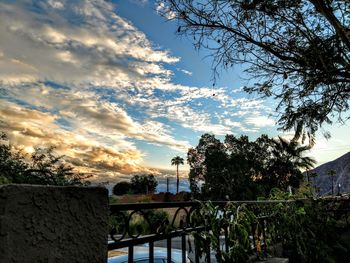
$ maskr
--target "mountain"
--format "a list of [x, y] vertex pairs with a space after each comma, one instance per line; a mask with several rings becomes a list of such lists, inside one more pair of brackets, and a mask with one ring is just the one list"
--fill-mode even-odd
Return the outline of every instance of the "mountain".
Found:
[[315, 181], [316, 185], [320, 190], [320, 195], [327, 195], [332, 193], [331, 189], [332, 187], [332, 181], [331, 177], [327, 173], [331, 170], [335, 170], [336, 174], [334, 180], [334, 193], [337, 194], [339, 190], [338, 187], [340, 183], [340, 192], [342, 193], [346, 192], [350, 192], [350, 151], [335, 160], [325, 163], [315, 168], [309, 172], [314, 172], [318, 175], [315, 179], [311, 178], [310, 180]]

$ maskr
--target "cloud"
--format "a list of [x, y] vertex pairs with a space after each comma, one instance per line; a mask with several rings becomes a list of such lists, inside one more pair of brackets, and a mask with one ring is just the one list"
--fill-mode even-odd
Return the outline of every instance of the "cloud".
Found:
[[142, 159], [144, 154], [138, 150], [131, 144], [127, 144], [120, 143], [120, 140], [115, 140], [114, 143], [103, 144], [103, 140], [99, 140], [98, 134], [78, 133], [65, 130], [59, 127], [56, 122], [61, 116], [49, 113], [45, 113], [32, 109], [24, 109], [12, 103], [1, 101], [0, 108], [0, 129], [8, 134], [11, 142], [18, 147], [22, 148], [27, 152], [31, 152], [35, 146], [55, 146], [58, 153], [65, 155], [66, 160], [73, 164], [81, 171], [91, 173], [100, 176], [104, 173], [112, 175], [125, 174], [139, 172], [152, 171], [141, 165]]
[[163, 2], [159, 2], [155, 4], [156, 8], [156, 12], [163, 15], [168, 19], [171, 20], [176, 18], [176, 13], [170, 10], [168, 6]]
[[144, 6], [150, 1], [146, 0], [129, 0], [130, 2], [141, 6]]
[[183, 69], [177, 68], [177, 70], [189, 76], [192, 76], [193, 73], [190, 71]]
[[[43, 108], [49, 111], [57, 112], [61, 120], [65, 122], [70, 128], [75, 130], [80, 133], [86, 133], [104, 134], [116, 137], [121, 141], [127, 138], [131, 139], [133, 138], [146, 141], [151, 143], [164, 145], [179, 151], [186, 151], [191, 146], [188, 142], [174, 139], [168, 131], [171, 129], [162, 123], [152, 120], [147, 120], [140, 122], [134, 120], [128, 114], [119, 104], [104, 100], [97, 93], [84, 91], [76, 91], [57, 89], [41, 84], [39, 86], [31, 87], [27, 87], [24, 91], [22, 88], [12, 87], [10, 91], [12, 97], [35, 106]], [[122, 145], [128, 145], [125, 141]], [[41, 92], [37, 93], [39, 87]]]
[[258, 116], [260, 115], [246, 118], [246, 123], [252, 125], [256, 127], [271, 127], [276, 125], [275, 121], [266, 116]]
[[[167, 79], [170, 73], [160, 63], [175, 63], [180, 59], [169, 55], [168, 51], [157, 50], [141, 31], [137, 30], [132, 24], [114, 13], [112, 4], [101, 0], [93, 1], [23, 1], [14, 3], [0, 3], [0, 31], [1, 35], [0, 44], [3, 56], [0, 57], [0, 63], [7, 66], [9, 70], [1, 71], [0, 81], [7, 83], [30, 82], [47, 80], [78, 85], [92, 84], [96, 86], [106, 86], [118, 88], [126, 87], [136, 81], [141, 80], [148, 74], [156, 74]], [[30, 11], [32, 6], [40, 6], [40, 12]]]
[[[244, 131], [249, 129], [236, 119], [232, 119], [233, 114], [224, 117], [219, 114], [222, 107], [228, 107], [238, 113], [264, 109], [261, 100], [233, 99], [227, 95], [227, 88], [196, 87], [174, 83], [173, 76], [177, 70], [190, 76], [191, 72], [183, 69], [171, 70], [180, 59], [169, 51], [154, 44], [146, 36], [129, 21], [118, 15], [118, 6], [103, 0], [76, 1], [60, 0], [25, 0], [21, 1], [1, 1], [0, 6], [0, 98], [1, 104], [0, 129], [7, 131], [10, 135], [12, 141], [29, 152], [36, 144], [49, 145], [57, 145], [59, 152], [66, 155], [68, 160], [82, 170], [95, 173], [102, 177], [107, 178], [143, 171], [156, 171], [142, 165], [144, 157], [148, 152], [144, 149], [138, 149], [137, 141], [169, 148], [178, 152], [186, 152], [191, 145], [187, 140], [177, 139], [174, 125], [197, 132], [207, 132], [222, 135], [238, 130]], [[257, 130], [261, 121], [251, 119], [249, 123]], [[164, 11], [165, 6], [158, 6], [157, 11]], [[243, 118], [247, 114], [243, 114], [238, 117]]]

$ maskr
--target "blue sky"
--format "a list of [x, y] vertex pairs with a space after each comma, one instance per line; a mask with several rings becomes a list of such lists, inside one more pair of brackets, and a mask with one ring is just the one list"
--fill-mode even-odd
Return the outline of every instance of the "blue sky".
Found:
[[[173, 22], [167, 22], [157, 14], [157, 8], [163, 8], [150, 0], [80, 1], [56, 0], [36, 1], [32, 0], [14, 1], [1, 0], [0, 5], [0, 129], [8, 133], [12, 144], [32, 153], [33, 147], [55, 145], [58, 153], [66, 155], [66, 159], [82, 171], [94, 174], [97, 181], [117, 181], [134, 173], [153, 172], [161, 176], [175, 169], [169, 165], [171, 158], [177, 155], [186, 157], [187, 149], [196, 145], [201, 134], [209, 132], [221, 138], [228, 133], [238, 135], [244, 134], [254, 139], [264, 133], [277, 137], [275, 102], [248, 95], [241, 91], [242, 86], [252, 84], [246, 80], [241, 67], [237, 66], [228, 72], [222, 71], [213, 88], [211, 60], [206, 51], [195, 51], [189, 38], [176, 36], [177, 25]], [[328, 141], [318, 134], [317, 143], [311, 153], [321, 163], [331, 160], [349, 151], [349, 125], [326, 127], [334, 136]], [[188, 166], [183, 166], [182, 175], [186, 177]]]

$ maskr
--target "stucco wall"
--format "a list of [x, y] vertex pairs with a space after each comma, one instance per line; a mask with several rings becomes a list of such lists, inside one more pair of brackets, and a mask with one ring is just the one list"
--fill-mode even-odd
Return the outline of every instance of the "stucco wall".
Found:
[[101, 263], [106, 262], [107, 249], [108, 199], [107, 189], [99, 188], [61, 187], [18, 185], [2, 185], [0, 189], [0, 263], [65, 263]]

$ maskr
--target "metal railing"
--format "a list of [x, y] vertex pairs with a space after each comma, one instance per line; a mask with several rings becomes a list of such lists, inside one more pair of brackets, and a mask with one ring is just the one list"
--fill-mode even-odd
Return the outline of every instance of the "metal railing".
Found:
[[[124, 248], [128, 247], [128, 262], [134, 262], [134, 247], [143, 244], [148, 244], [149, 250], [149, 262], [154, 263], [154, 245], [156, 241], [164, 240], [166, 242], [167, 254], [167, 262], [171, 263], [172, 247], [172, 239], [176, 237], [181, 238], [182, 263], [187, 262], [187, 251], [193, 251], [190, 242], [186, 242], [186, 238], [192, 232], [210, 231], [210, 226], [203, 225], [204, 220], [199, 222], [191, 216], [199, 210], [201, 206], [201, 202], [172, 202], [168, 203], [144, 203], [120, 204], [110, 205], [111, 219], [115, 221], [111, 223], [110, 240], [108, 247], [109, 250]], [[225, 208], [228, 203], [234, 204], [238, 206], [244, 204], [250, 208], [254, 212], [257, 217], [259, 228], [255, 225], [252, 225], [251, 232], [251, 238], [252, 250], [256, 250], [256, 237], [260, 239], [262, 253], [266, 254], [267, 248], [266, 234], [269, 218], [272, 216], [269, 208], [277, 203], [293, 201], [239, 201], [233, 202], [220, 201], [216, 202], [212, 202], [214, 206], [219, 206], [224, 216], [226, 212]], [[166, 210], [171, 212], [170, 218], [155, 220], [151, 218], [155, 210], [162, 211]], [[227, 239], [229, 234], [227, 226], [222, 228], [222, 248], [225, 252], [229, 251]], [[205, 256], [206, 262], [211, 262], [211, 257], [210, 242], [208, 242]], [[198, 252], [198, 248], [194, 245], [194, 257], [191, 261], [198, 263], [201, 256]], [[132, 221], [138, 221], [139, 225], [135, 225]], [[147, 225], [147, 229], [142, 229], [142, 225]]]
[[[194, 220], [192, 215], [199, 212], [203, 203], [197, 202], [170, 202], [168, 203], [143, 203], [121, 204], [110, 205], [111, 220], [110, 239], [108, 246], [108, 250], [113, 250], [123, 248], [128, 248], [128, 263], [134, 262], [134, 247], [143, 244], [148, 244], [149, 252], [149, 262], [154, 263], [154, 254], [155, 242], [164, 240], [167, 253], [167, 263], [172, 263], [172, 240], [179, 237], [182, 256], [182, 262], [185, 263], [188, 257], [187, 251], [193, 252], [190, 241], [185, 239], [195, 232], [199, 233], [202, 231], [211, 231], [210, 226], [204, 224], [205, 220]], [[311, 200], [271, 200], [267, 201], [227, 201], [210, 202], [221, 209], [221, 216], [225, 216], [228, 204], [233, 204], [238, 207], [244, 204], [253, 212], [256, 217], [256, 222], [251, 225], [251, 250], [257, 255], [257, 243], [260, 247], [260, 251], [266, 258], [267, 254], [267, 247], [271, 241], [271, 230], [269, 225], [274, 217], [273, 208], [276, 204], [285, 203], [295, 204], [302, 202], [316, 202]], [[317, 200], [325, 204], [325, 209], [330, 212], [336, 219], [345, 215], [347, 223], [347, 216], [350, 211], [350, 200], [332, 200]], [[220, 236], [221, 247], [223, 251], [228, 252], [229, 250], [228, 241], [229, 229], [224, 224], [222, 227], [222, 236]], [[164, 211], [165, 209], [171, 217], [165, 218], [151, 219], [155, 211]], [[205, 244], [205, 262], [211, 263], [211, 254], [210, 241]], [[199, 252], [198, 247], [194, 246], [194, 256], [190, 261], [199, 263], [201, 256]], [[134, 223], [136, 217], [139, 224]], [[147, 225], [147, 229], [139, 227]]]

